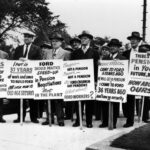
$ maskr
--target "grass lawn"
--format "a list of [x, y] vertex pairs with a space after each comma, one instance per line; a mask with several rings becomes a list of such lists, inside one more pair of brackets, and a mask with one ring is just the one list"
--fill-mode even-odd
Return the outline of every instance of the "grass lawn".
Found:
[[147, 124], [141, 127], [137, 128], [129, 133], [122, 136], [114, 140], [111, 144], [112, 147], [122, 148], [130, 150], [150, 150], [150, 123]]

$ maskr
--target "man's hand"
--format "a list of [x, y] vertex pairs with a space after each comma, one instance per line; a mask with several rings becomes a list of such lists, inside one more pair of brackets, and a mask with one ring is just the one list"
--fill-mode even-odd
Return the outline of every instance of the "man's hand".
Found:
[[20, 57], [19, 60], [24, 62], [25, 61], [29, 60], [26, 58]]

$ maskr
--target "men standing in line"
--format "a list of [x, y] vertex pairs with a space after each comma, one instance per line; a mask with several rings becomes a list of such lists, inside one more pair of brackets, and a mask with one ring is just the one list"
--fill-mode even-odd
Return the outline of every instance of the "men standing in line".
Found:
[[[75, 50], [72, 54], [71, 58], [72, 60], [87, 59], [93, 59], [94, 67], [94, 72], [95, 82], [97, 81], [97, 77], [98, 63], [99, 56], [98, 51], [97, 51], [90, 45], [92, 40], [93, 40], [93, 36], [89, 33], [87, 31], [83, 31], [82, 34], [79, 35], [79, 37], [81, 40], [81, 48], [77, 50]], [[86, 120], [86, 124], [88, 128], [92, 128], [93, 127], [92, 122], [93, 109], [94, 101], [90, 100], [86, 101], [85, 100]], [[77, 118], [74, 124], [73, 123], [73, 127], [75, 127], [79, 126], [79, 118], [78, 103], [76, 103], [75, 110], [76, 108]], [[83, 101], [82, 104], [83, 106]]]
[[[0, 123], [5, 123], [6, 122], [3, 118], [3, 98], [0, 98]], [[1, 44], [3, 41], [3, 39], [0, 39], [0, 59], [8, 59], [9, 57], [9, 55], [5, 52], [1, 50]]]
[[[70, 52], [66, 50], [65, 51], [62, 47], [63, 40], [64, 40], [60, 34], [57, 33], [55, 34], [51, 37], [50, 38], [50, 39], [52, 43], [52, 48], [51, 50], [47, 52], [47, 57], [44, 59], [58, 59], [69, 60], [70, 58]], [[59, 126], [63, 126], [65, 125], [64, 122], [64, 114], [63, 107], [64, 103], [62, 99], [57, 99], [59, 100], [54, 100], [55, 108], [58, 124]], [[48, 123], [48, 115], [47, 118], [46, 122], [43, 123], [43, 125], [49, 124]]]
[[[25, 32], [24, 35], [24, 42], [25, 44], [16, 48], [13, 59], [16, 60], [18, 60], [25, 61], [29, 59], [30, 60], [40, 60], [41, 58], [41, 52], [40, 48], [33, 44], [32, 45], [34, 38], [35, 34], [31, 32]], [[37, 104], [38, 102], [32, 99], [29, 100], [30, 112], [30, 118], [33, 123], [39, 123], [38, 119], [37, 121], [38, 113], [38, 106]], [[23, 121], [25, 121], [26, 111], [26, 101], [24, 98], [23, 103]], [[18, 111], [18, 117], [15, 121], [14, 119], [14, 123], [16, 123], [20, 122], [20, 108]], [[18, 109], [20, 106], [20, 100], [18, 100]]]
[[[134, 105], [135, 101], [135, 96], [133, 95], [127, 95], [127, 101], [124, 105], [123, 103], [123, 112], [125, 117], [127, 118], [126, 123], [123, 127], [127, 128], [128, 127], [133, 126], [134, 122], [134, 111], [135, 103]], [[140, 41], [142, 40], [142, 37], [140, 37], [140, 33], [138, 32], [132, 32], [131, 36], [127, 37], [128, 41], [129, 39], [131, 44], [131, 49], [126, 51], [122, 54], [126, 59], [130, 60], [130, 56], [132, 52], [133, 53], [138, 52], [139, 48]]]
[[[105, 57], [104, 60], [125, 60], [125, 56], [124, 58], [121, 54], [120, 56], [119, 50], [122, 45], [118, 39], [111, 39], [111, 40], [108, 44], [109, 48], [110, 46], [110, 51], [111, 55], [107, 55], [110, 57]], [[101, 128], [109, 126], [108, 125], [109, 111], [109, 107], [108, 102], [101, 102], [102, 104], [102, 123], [99, 127]], [[113, 102], [113, 128], [116, 128], [117, 121], [118, 115], [119, 117], [119, 103], [117, 102]]]

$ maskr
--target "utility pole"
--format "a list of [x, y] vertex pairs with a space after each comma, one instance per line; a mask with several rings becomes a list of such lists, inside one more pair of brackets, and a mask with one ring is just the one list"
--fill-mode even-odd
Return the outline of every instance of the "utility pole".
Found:
[[143, 21], [142, 19], [143, 23], [143, 28], [142, 26], [143, 30], [143, 41], [145, 41], [146, 37], [146, 20], [147, 6], [147, 0], [144, 0], [143, 5]]

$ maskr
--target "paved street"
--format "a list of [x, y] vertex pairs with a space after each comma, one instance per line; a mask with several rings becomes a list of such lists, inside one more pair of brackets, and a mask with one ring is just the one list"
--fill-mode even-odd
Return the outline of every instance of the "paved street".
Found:
[[[120, 118], [117, 125], [117, 129], [112, 130], [108, 130], [108, 128], [97, 128], [101, 121], [94, 121], [93, 125], [94, 127], [90, 129], [85, 127], [85, 121], [83, 121], [83, 131], [82, 129], [81, 131], [79, 127], [75, 128], [71, 127], [72, 123], [70, 120], [66, 120], [65, 123], [65, 127], [60, 127], [56, 124], [51, 127], [47, 126], [42, 126], [41, 123], [45, 119], [39, 119], [40, 123], [38, 124], [34, 124], [30, 122], [28, 114], [26, 118], [27, 121], [22, 126], [19, 124], [15, 124], [11, 122], [15, 119], [16, 119], [17, 115], [13, 114], [14, 115], [7, 115], [3, 117], [8, 121], [4, 124], [0, 124], [0, 150], [85, 150], [86, 147], [92, 144], [103, 140], [109, 137], [120, 133], [128, 129], [126, 129], [122, 128], [123, 123], [124, 125], [125, 120], [124, 118]], [[133, 129], [139, 125], [136, 120], [135, 126], [129, 129]]]

